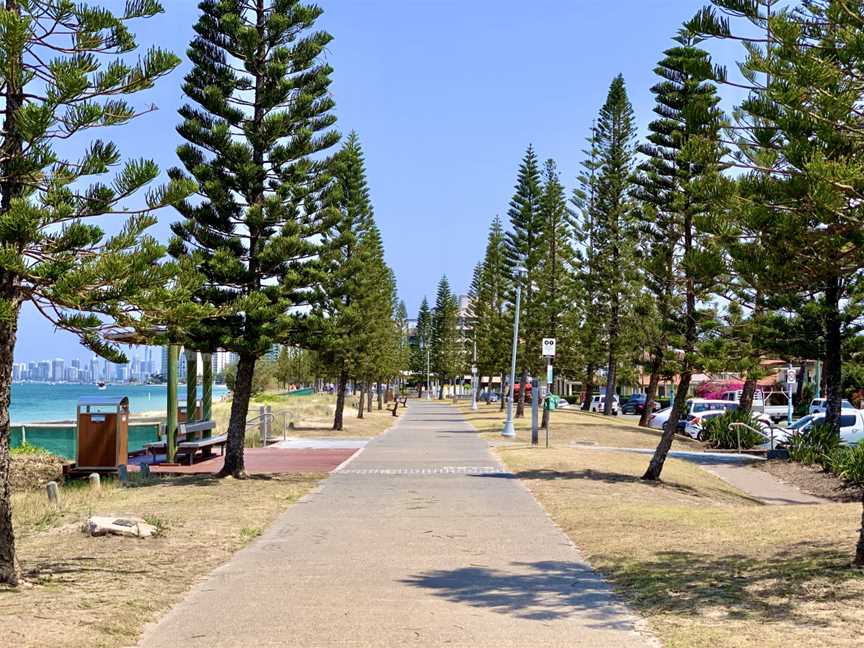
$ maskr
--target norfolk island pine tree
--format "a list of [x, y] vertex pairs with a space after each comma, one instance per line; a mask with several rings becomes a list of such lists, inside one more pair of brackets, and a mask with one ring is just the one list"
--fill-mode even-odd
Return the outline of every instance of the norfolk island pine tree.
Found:
[[255, 363], [275, 343], [292, 343], [302, 328], [297, 326], [298, 310], [308, 304], [319, 248], [316, 239], [336, 217], [325, 196], [331, 184], [327, 151], [339, 141], [329, 89], [331, 69], [321, 58], [331, 35], [313, 29], [323, 10], [294, 0], [203, 0], [199, 5], [201, 12], [188, 53], [193, 65], [182, 88], [190, 101], [179, 110], [182, 120], [177, 130], [186, 141], [177, 151], [185, 170], [172, 169], [172, 178], [193, 178], [198, 184], [197, 200], [184, 202], [177, 208], [184, 219], [173, 226], [172, 255], [192, 255], [206, 279], [197, 299], [226, 313], [203, 322], [196, 332], [198, 347], [232, 349], [239, 357], [222, 475], [243, 476], [245, 428]]
[[[541, 334], [538, 323], [534, 317], [535, 287], [544, 253], [543, 237], [544, 225], [540, 207], [542, 184], [538, 160], [533, 146], [529, 145], [518, 170], [514, 193], [508, 208], [511, 229], [506, 235], [505, 244], [508, 274], [514, 279], [511, 285], [514, 290], [508, 301], [514, 305], [510, 310], [511, 322], [515, 316], [515, 289], [517, 280], [514, 276], [518, 267], [525, 271], [521, 281], [520, 343], [517, 356], [520, 379], [520, 391], [516, 411], [517, 418], [523, 416], [528, 373], [539, 370], [539, 361], [530, 359], [539, 358]], [[507, 387], [515, 397], [514, 384]]]
[[[17, 585], [19, 577], [11, 515], [9, 413], [11, 373], [20, 308], [28, 302], [61, 329], [73, 332], [92, 351], [114, 361], [126, 361], [121, 351], [104, 336], [133, 329], [147, 330], [170, 319], [173, 264], [159, 264], [165, 250], [144, 231], [155, 222], [153, 211], [184, 198], [192, 187], [182, 180], [147, 192], [143, 207], [131, 212], [117, 233], [109, 235], [86, 219], [123, 214], [125, 203], [158, 176], [158, 167], [150, 160], [128, 160], [106, 183], [98, 180], [121, 162], [121, 154], [114, 144], [94, 137], [97, 128], [120, 126], [148, 111], [135, 108], [127, 98], [148, 88], [179, 64], [178, 57], [155, 47], [133, 63], [124, 57], [138, 48], [129, 23], [162, 12], [159, 2], [148, 0], [127, 3], [122, 15], [89, 4], [50, 0], [37, 4], [8, 0], [0, 11], [0, 28], [4, 35], [2, 49], [2, 90], [5, 106], [0, 184], [0, 434], [0, 582]], [[64, 139], [64, 150], [80, 145], [78, 159], [62, 158], [55, 147]]]

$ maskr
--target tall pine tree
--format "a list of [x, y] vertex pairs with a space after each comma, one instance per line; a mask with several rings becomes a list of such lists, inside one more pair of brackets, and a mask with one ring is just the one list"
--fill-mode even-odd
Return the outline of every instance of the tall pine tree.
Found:
[[431, 350], [432, 370], [437, 374], [439, 381], [439, 391], [438, 398], [443, 400], [443, 391], [445, 382], [449, 379], [454, 379], [454, 388], [456, 375], [462, 368], [463, 361], [459, 323], [458, 303], [456, 297], [451, 291], [449, 283], [445, 274], [439, 282], [436, 295], [436, 302], [432, 314], [431, 337]]
[[182, 88], [190, 101], [179, 110], [182, 120], [177, 132], [187, 141], [177, 151], [186, 171], [172, 170], [172, 178], [193, 178], [198, 184], [200, 201], [185, 203], [178, 209], [185, 219], [175, 225], [171, 251], [175, 256], [192, 255], [206, 279], [198, 298], [219, 308], [225, 315], [204, 321], [193, 336], [194, 346], [204, 349], [225, 348], [239, 355], [222, 475], [243, 476], [246, 419], [256, 361], [276, 343], [293, 341], [296, 308], [308, 302], [314, 262], [320, 249], [316, 239], [329, 227], [333, 211], [322, 197], [331, 180], [321, 155], [338, 141], [329, 90], [331, 69], [322, 56], [331, 36], [313, 29], [323, 10], [296, 0], [203, 0], [199, 5], [201, 13], [188, 54], [193, 65]]
[[126, 361], [122, 353], [104, 335], [152, 323], [163, 324], [168, 312], [172, 266], [159, 264], [165, 250], [144, 231], [157, 220], [151, 212], [188, 195], [192, 188], [185, 181], [150, 190], [114, 235], [106, 235], [100, 224], [125, 212], [127, 200], [156, 179], [160, 170], [152, 160], [125, 160], [114, 143], [98, 138], [99, 129], [121, 127], [147, 111], [132, 104], [131, 96], [150, 87], [179, 64], [178, 57], [155, 47], [134, 60], [130, 55], [138, 49], [131, 25], [163, 11], [158, 1], [129, 2], [120, 14], [87, 2], [6, 0], [0, 11], [0, 90], [5, 108], [0, 144], [0, 369], [0, 583], [17, 585], [19, 577], [11, 510], [9, 409], [18, 320], [22, 306], [29, 302], [58, 328], [75, 333], [83, 344], [111, 361]]
[[[697, 47], [698, 39], [683, 30], [675, 40], [679, 45], [667, 50], [656, 71], [663, 80], [654, 89], [663, 121], [652, 123], [652, 134], [667, 134], [669, 138], [655, 137], [653, 143], [656, 148], [647, 150], [653, 158], [668, 161], [674, 171], [674, 187], [668, 204], [661, 200], [663, 224], [666, 228], [666, 246], [673, 250], [673, 289], [680, 292], [681, 310], [669, 310], [669, 320], [662, 325], [665, 332], [674, 326], [676, 347], [683, 351], [675, 402], [657, 449], [643, 478], [649, 480], [659, 479], [679, 421], [684, 413], [692, 376], [700, 363], [698, 344], [700, 337], [713, 322], [703, 305], [710, 299], [722, 270], [722, 264], [708, 225], [719, 209], [712, 199], [718, 186], [727, 186], [722, 179], [726, 150], [721, 143], [721, 132], [724, 122], [715, 85], [711, 82], [712, 66], [709, 54]], [[657, 177], [658, 191], [662, 191], [664, 179]], [[661, 245], [660, 256], [667, 254]]]
[[608, 310], [606, 323], [607, 361], [605, 414], [610, 416], [617, 387], [617, 375], [622, 349], [622, 333], [630, 329], [624, 325], [627, 319], [630, 300], [636, 293], [634, 286], [636, 280], [633, 261], [637, 237], [632, 193], [633, 187], [635, 127], [632, 107], [628, 98], [623, 77], [619, 75], [612, 81], [605, 103], [598, 116], [596, 132], [596, 144], [599, 154], [599, 167], [596, 179], [596, 260], [600, 277], [600, 298], [606, 300]]
[[[537, 158], [533, 146], [529, 145], [518, 172], [515, 190], [508, 209], [511, 231], [507, 233], [506, 248], [509, 274], [521, 287], [521, 338], [518, 357], [520, 372], [520, 391], [516, 413], [517, 417], [523, 416], [527, 377], [529, 373], [539, 370], [540, 341], [541, 335], [535, 312], [535, 288], [545, 250], [543, 244], [544, 224], [541, 209], [542, 182]], [[521, 280], [514, 277], [517, 267], [524, 271]], [[514, 394], [512, 385], [508, 388]], [[516, 304], [512, 296], [510, 302]], [[511, 317], [516, 314], [511, 309]]]
[[363, 152], [357, 134], [352, 132], [334, 157], [332, 168], [336, 185], [330, 195], [339, 213], [331, 227], [324, 230], [317, 268], [319, 273], [313, 321], [309, 323], [316, 334], [310, 335], [325, 364], [335, 374], [337, 383], [333, 430], [342, 430], [345, 397], [348, 381], [358, 368], [363, 355], [374, 342], [373, 337], [369, 334], [371, 314], [363, 309], [361, 298], [369, 289], [368, 248], [361, 247], [362, 238], [367, 235], [374, 221], [373, 211], [369, 195]]

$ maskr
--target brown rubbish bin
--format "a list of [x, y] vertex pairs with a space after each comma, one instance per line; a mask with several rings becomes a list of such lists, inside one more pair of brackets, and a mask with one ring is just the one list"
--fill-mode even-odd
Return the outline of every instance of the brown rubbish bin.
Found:
[[82, 397], [77, 403], [77, 435], [76, 468], [80, 470], [88, 469], [95, 470], [115, 470], [119, 465], [128, 463], [128, 433], [129, 411], [128, 398], [124, 396], [98, 397]]

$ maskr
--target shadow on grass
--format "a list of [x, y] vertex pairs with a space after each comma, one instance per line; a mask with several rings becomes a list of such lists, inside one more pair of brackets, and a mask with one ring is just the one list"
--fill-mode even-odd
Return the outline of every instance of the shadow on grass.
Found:
[[[696, 617], [706, 614], [715, 621], [720, 614], [729, 619], [774, 622], [782, 621], [803, 626], [830, 626], [836, 615], [818, 613], [825, 605], [856, 604], [860, 598], [860, 587], [841, 587], [852, 581], [864, 581], [864, 572], [850, 569], [850, 556], [831, 548], [821, 549], [802, 544], [771, 555], [756, 557], [732, 553], [708, 554], [684, 551], [664, 551], [645, 561], [622, 561], [620, 557], [595, 556], [594, 560], [610, 575], [621, 593], [643, 614], [675, 614]], [[503, 571], [478, 567], [433, 571], [414, 575], [402, 582], [425, 589], [447, 600], [526, 619], [545, 621], [564, 618], [576, 612], [591, 619], [595, 627], [618, 628], [630, 627], [600, 576], [588, 567], [578, 563], [545, 561], [532, 563], [512, 563], [512, 570]]]
[[622, 609], [613, 598], [608, 587], [600, 576], [586, 565], [574, 562], [542, 561], [531, 563], [511, 563], [512, 570], [505, 571], [476, 567], [431, 571], [411, 576], [403, 582], [415, 587], [430, 590], [436, 595], [452, 602], [461, 603], [480, 608], [488, 608], [503, 614], [541, 622], [565, 618], [577, 611], [593, 620], [593, 627], [632, 629], [631, 620], [621, 616]]
[[671, 490], [692, 496], [705, 497], [706, 493], [694, 488], [673, 482], [657, 481], [646, 481], [635, 475], [587, 469], [583, 470], [560, 471], [545, 469], [537, 469], [533, 470], [526, 470], [510, 473], [501, 473], [474, 475], [480, 478], [498, 478], [553, 481], [562, 480], [584, 480], [601, 482], [609, 484], [629, 483], [642, 485], [647, 487]]
[[114, 575], [131, 576], [151, 573], [149, 569], [119, 569], [115, 566], [97, 567], [97, 558], [86, 557], [72, 557], [56, 561], [47, 561], [28, 563], [24, 563], [22, 572], [26, 581], [39, 581], [49, 578], [69, 576], [87, 573], [105, 573]]
[[[798, 543], [775, 553], [757, 557], [736, 553], [709, 554], [679, 550], [658, 552], [653, 560], [621, 562], [619, 558], [595, 556], [596, 560], [628, 595], [639, 610], [649, 614], [676, 614], [725, 613], [728, 618], [766, 622], [782, 621], [811, 626], [830, 626], [836, 614], [818, 614], [818, 610], [829, 606], [835, 611], [844, 603], [857, 606], [861, 596], [860, 586], [864, 584], [864, 572], [850, 567], [851, 556], [832, 547], [819, 547], [809, 543]], [[855, 581], [852, 587], [842, 586]]]

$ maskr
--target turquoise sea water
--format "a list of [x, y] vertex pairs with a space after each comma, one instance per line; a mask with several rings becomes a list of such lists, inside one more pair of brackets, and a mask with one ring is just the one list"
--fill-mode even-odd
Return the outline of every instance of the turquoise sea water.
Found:
[[[167, 385], [108, 385], [107, 389], [101, 390], [94, 384], [15, 383], [12, 387], [12, 397], [10, 409], [11, 424], [70, 420], [74, 420], [76, 413], [76, 403], [81, 396], [125, 396], [129, 398], [130, 412], [134, 414], [145, 412], [165, 411], [167, 403]], [[214, 385], [213, 391], [214, 401], [228, 392], [224, 385]], [[181, 385], [179, 389], [179, 403], [184, 405], [186, 396], [185, 386]], [[198, 390], [200, 398], [201, 392], [200, 386]]]

